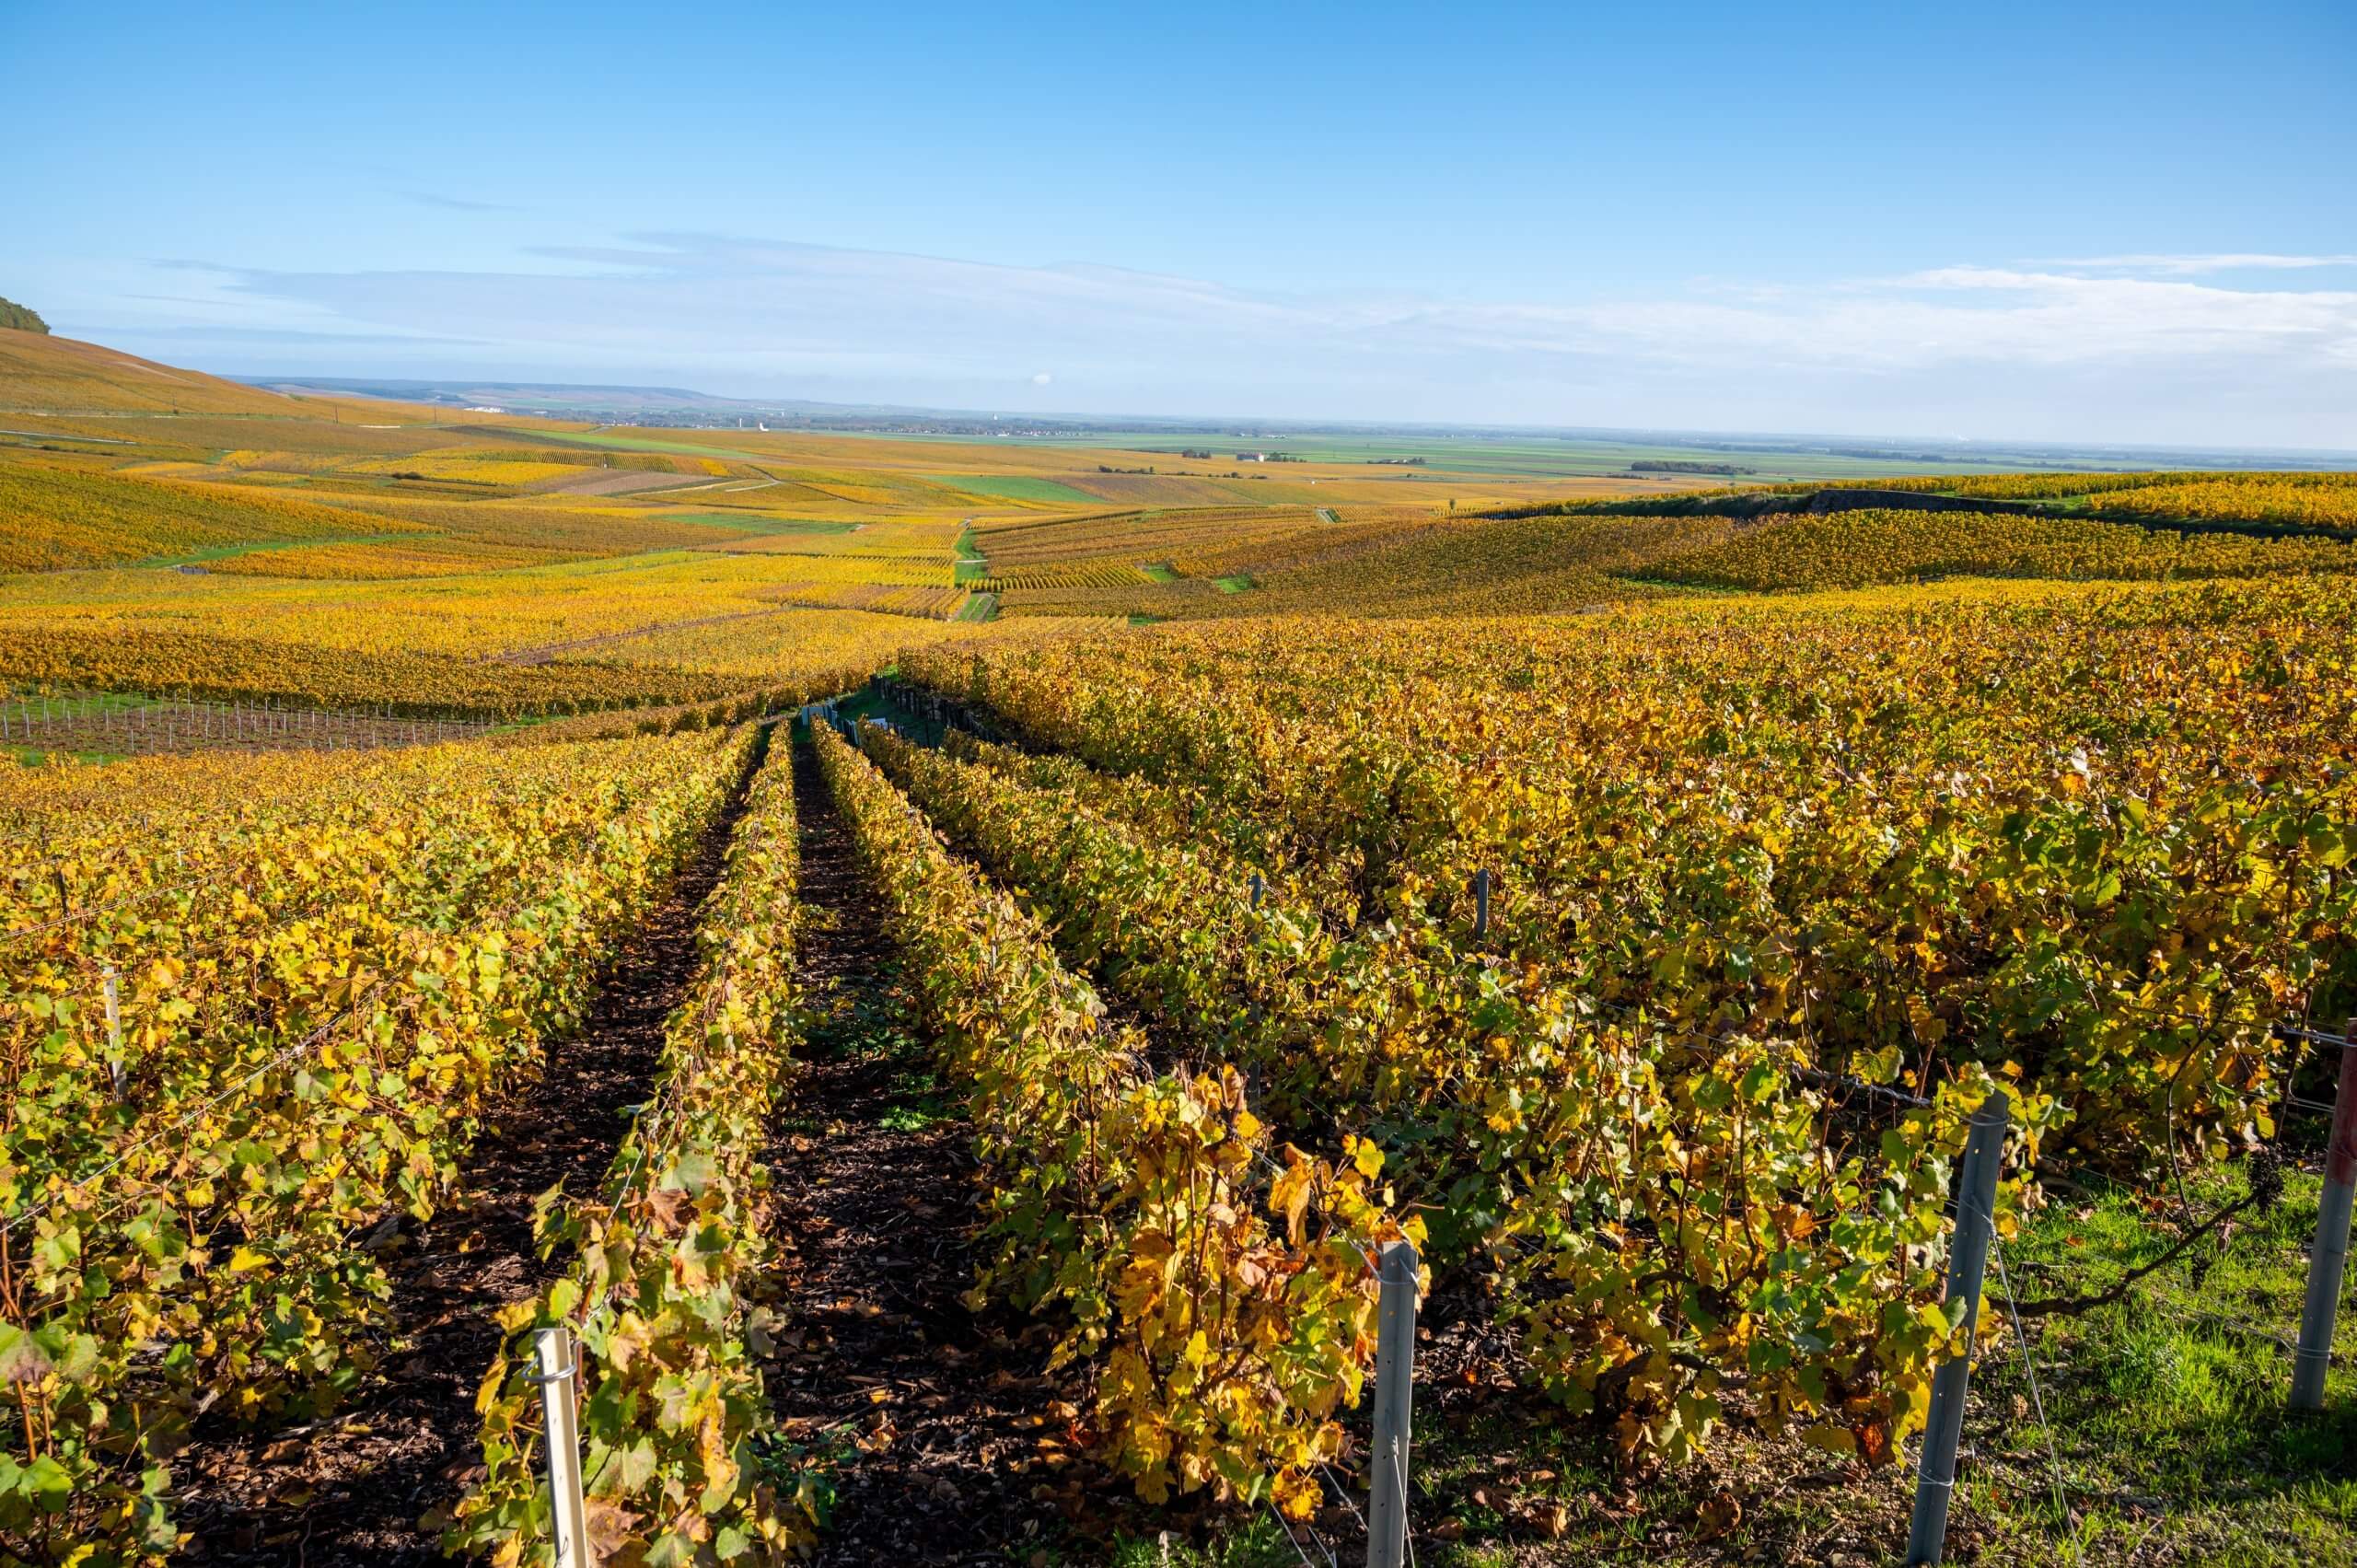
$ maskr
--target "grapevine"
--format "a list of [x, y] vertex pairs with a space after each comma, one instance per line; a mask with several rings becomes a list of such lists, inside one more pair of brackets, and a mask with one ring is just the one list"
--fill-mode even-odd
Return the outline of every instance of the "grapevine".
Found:
[[978, 1151], [987, 1176], [990, 1254], [976, 1291], [1034, 1311], [1060, 1308], [1066, 1324], [1056, 1360], [1102, 1357], [1095, 1408], [1109, 1461], [1153, 1502], [1194, 1490], [1273, 1502], [1298, 1516], [1316, 1505], [1313, 1467], [1342, 1452], [1337, 1409], [1355, 1401], [1372, 1360], [1375, 1280], [1367, 1260], [1385, 1240], [1422, 1232], [1386, 1214], [1378, 1148], [1357, 1138], [1331, 1164], [1283, 1145], [1279, 1165], [1271, 1128], [1246, 1103], [1244, 1079], [1232, 1070], [1154, 1073], [1140, 1038], [1105, 1024], [1097, 996], [1060, 964], [1042, 928], [946, 853], [936, 834], [865, 759], [823, 727], [814, 736], [826, 774], [922, 981], [947, 1063], [969, 1086]]

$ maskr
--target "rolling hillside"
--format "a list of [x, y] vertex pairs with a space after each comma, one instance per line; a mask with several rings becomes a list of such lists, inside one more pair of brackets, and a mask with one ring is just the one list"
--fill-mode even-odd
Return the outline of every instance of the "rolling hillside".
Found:
[[[100, 344], [34, 331], [0, 328], [0, 424], [16, 424], [29, 417], [207, 416], [334, 423], [355, 426], [426, 424], [435, 418], [438, 411], [398, 402], [310, 394], [294, 396], [243, 384], [192, 369], [162, 364]], [[537, 422], [516, 420], [505, 424], [527, 428]]]
[[238, 384], [195, 371], [168, 366], [98, 344], [25, 331], [0, 329], [0, 411], [52, 413], [90, 412], [191, 412], [285, 415], [295, 411], [292, 399]]

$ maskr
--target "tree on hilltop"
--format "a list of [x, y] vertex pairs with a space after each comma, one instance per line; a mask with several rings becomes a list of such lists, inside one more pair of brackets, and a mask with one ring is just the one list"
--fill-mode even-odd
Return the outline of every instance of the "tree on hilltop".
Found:
[[18, 330], [48, 335], [51, 330], [41, 317], [30, 308], [0, 297], [0, 328]]

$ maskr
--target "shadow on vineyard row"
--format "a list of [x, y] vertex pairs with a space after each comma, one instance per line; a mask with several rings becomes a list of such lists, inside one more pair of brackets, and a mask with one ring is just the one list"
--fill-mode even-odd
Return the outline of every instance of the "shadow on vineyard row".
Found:
[[741, 782], [661, 901], [621, 941], [578, 1035], [551, 1051], [545, 1074], [491, 1113], [471, 1158], [467, 1193], [421, 1229], [389, 1219], [369, 1240], [390, 1259], [398, 1328], [383, 1373], [332, 1416], [305, 1425], [252, 1431], [199, 1423], [192, 1446], [174, 1465], [190, 1561], [239, 1564], [439, 1563], [444, 1511], [482, 1470], [476, 1383], [499, 1345], [496, 1310], [541, 1290], [566, 1262], [539, 1257], [534, 1241], [535, 1200], [560, 1182], [568, 1193], [592, 1192], [627, 1130], [629, 1111], [646, 1098], [668, 1017], [694, 978], [696, 912], [718, 879], [746, 798]]
[[940, 1078], [870, 888], [807, 743], [793, 756], [802, 856], [796, 982], [809, 1010], [800, 1074], [768, 1155], [784, 1251], [774, 1283], [786, 1319], [767, 1379], [779, 1437], [828, 1474], [832, 1508], [813, 1561], [843, 1564], [1021, 1560], [1039, 1548], [1053, 1519], [1082, 1517], [1089, 1499], [1059, 1449], [1086, 1394], [1074, 1375], [1048, 1376], [1049, 1330], [1001, 1307], [977, 1314], [963, 1300], [974, 1279], [971, 1132], [957, 1093]]

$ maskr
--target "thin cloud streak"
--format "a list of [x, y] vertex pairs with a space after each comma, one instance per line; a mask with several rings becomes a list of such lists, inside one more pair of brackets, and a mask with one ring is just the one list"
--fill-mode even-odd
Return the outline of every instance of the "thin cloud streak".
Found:
[[435, 192], [404, 189], [392, 193], [411, 202], [442, 210], [474, 214], [513, 214], [528, 210], [517, 205], [466, 199]]
[[2238, 270], [2301, 270], [2323, 268], [2357, 267], [2357, 254], [2293, 255], [2268, 253], [2211, 253], [2207, 254], [2133, 254], [2095, 258], [2054, 259], [2033, 261], [2028, 265], [2084, 270], [2131, 271], [2178, 275], [2190, 275]]
[[192, 343], [268, 346], [407, 345], [487, 347], [486, 340], [404, 332], [327, 331], [242, 325], [122, 326], [83, 328], [103, 343], [136, 336], [147, 342], [184, 342]]
[[[1960, 264], [1818, 288], [1703, 288], [1620, 299], [1468, 303], [1389, 296], [1276, 296], [1197, 279], [1088, 264], [1025, 266], [707, 235], [661, 233], [607, 247], [540, 247], [528, 254], [549, 271], [238, 272], [226, 292], [302, 308], [305, 327], [474, 341], [519, 365], [655, 367], [716, 390], [822, 381], [884, 401], [928, 401], [944, 388], [1004, 387], [1005, 407], [1042, 407], [1038, 367], [1051, 363], [1058, 402], [1094, 412], [1229, 411], [1311, 417], [1447, 417], [1606, 423], [1616, 397], [1655, 416], [1682, 394], [1709, 406], [1848, 413], [1847, 426], [1941, 431], [1949, 420], [2010, 406], [2026, 428], [1973, 434], [2033, 435], [2063, 416], [2154, 438], [2357, 444], [2357, 291], [2195, 282], [2201, 257], [2162, 258], [2134, 275], [2088, 275], [2097, 263]], [[2214, 429], [2223, 409], [2238, 428]]]

